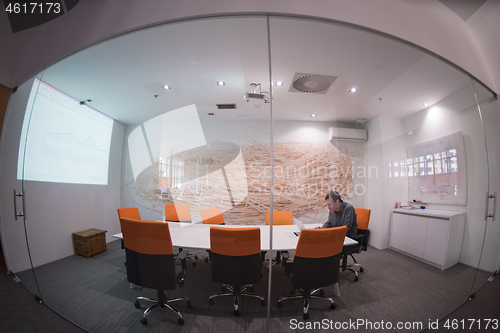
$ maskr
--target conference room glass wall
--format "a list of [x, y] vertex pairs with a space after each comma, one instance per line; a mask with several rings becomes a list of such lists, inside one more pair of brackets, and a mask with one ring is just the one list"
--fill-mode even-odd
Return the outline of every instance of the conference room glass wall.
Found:
[[[473, 88], [477, 104], [477, 111], [480, 118], [480, 122], [484, 135], [481, 141], [484, 145], [484, 150], [479, 150], [473, 152], [473, 157], [483, 161], [485, 164], [477, 164], [478, 168], [475, 172], [483, 174], [486, 179], [486, 190], [484, 196], [485, 200], [477, 200], [478, 210], [483, 208], [485, 213], [478, 216], [477, 233], [482, 234], [478, 239], [483, 239], [475, 244], [478, 252], [480, 250], [475, 267], [477, 267], [477, 274], [474, 278], [474, 283], [471, 289], [471, 294], [475, 293], [485, 285], [485, 277], [489, 277], [490, 274], [480, 275], [484, 272], [491, 272], [500, 269], [500, 244], [497, 239], [500, 234], [500, 223], [498, 223], [498, 213], [497, 209], [498, 193], [500, 186], [500, 176], [499, 172], [500, 168], [496, 156], [499, 156], [500, 150], [498, 130], [500, 123], [500, 105], [498, 100], [498, 96], [494, 96], [490, 91], [473, 79], [472, 82]], [[475, 202], [476, 200], [471, 198], [471, 202]], [[481, 207], [481, 203], [484, 203], [484, 207]]]
[[[441, 318], [476, 291], [498, 265], [498, 224], [485, 221], [485, 195], [497, 191], [499, 176], [495, 158], [499, 139], [494, 130], [500, 121], [498, 102], [489, 91], [461, 71], [419, 49], [391, 38], [337, 23], [289, 17], [242, 16], [197, 19], [146, 28], [96, 44], [57, 62], [24, 82], [12, 96], [7, 113], [2, 144], [2, 237], [8, 266], [31, 292], [41, 297], [44, 302], [78, 324], [92, 331], [106, 330], [108, 318], [130, 313], [132, 301], [122, 295], [128, 287], [119, 241], [108, 244], [109, 259], [99, 263], [99, 255], [89, 258], [75, 257], [72, 233], [92, 228], [105, 229], [108, 243], [120, 231], [116, 208], [137, 206], [144, 220], [163, 220], [165, 204], [190, 204], [192, 223], [202, 223], [200, 209], [221, 208], [226, 224], [263, 225], [267, 209], [289, 210], [304, 223], [324, 223], [328, 217], [324, 197], [329, 189], [337, 190], [353, 206], [372, 209], [369, 252], [414, 262], [414, 258], [389, 249], [391, 239], [391, 213], [396, 202], [411, 204], [422, 196], [426, 209], [454, 210], [467, 213], [459, 264], [443, 272], [432, 265], [416, 265], [418, 272], [394, 268], [394, 288], [417, 275], [430, 283], [438, 277], [443, 285], [454, 285], [439, 296], [418, 288], [419, 298], [439, 299], [441, 313], [428, 314], [431, 319]], [[375, 283], [382, 268], [366, 262], [366, 271], [356, 283], [347, 272], [340, 275], [340, 299], [358, 291], [355, 286]], [[335, 136], [339, 128], [358, 131], [356, 142]], [[273, 303], [268, 303], [272, 318], [284, 315]], [[359, 298], [368, 311], [378, 301]], [[406, 320], [423, 319], [408, 308]], [[348, 303], [344, 303], [339, 315], [349, 317]], [[82, 267], [89, 267], [88, 276], [82, 275]], [[15, 220], [13, 201], [20, 216]], [[196, 316], [196, 306], [186, 314]], [[268, 316], [263, 307], [259, 319]], [[390, 294], [402, 304], [409, 302]], [[190, 274], [196, 274], [196, 267], [190, 267]]]
[[[38, 227], [43, 227], [42, 223], [37, 223], [36, 216], [28, 216], [26, 206], [37, 199], [26, 194], [25, 188], [27, 184], [23, 180], [24, 150], [19, 150], [25, 113], [31, 112], [28, 103], [29, 96], [34, 101], [36, 91], [31, 95], [33, 83], [37, 77], [41, 77], [41, 73], [22, 84], [11, 97], [6, 114], [4, 132], [2, 140], [2, 175], [2, 241], [5, 259], [9, 272], [14, 273], [25, 288], [37, 297], [41, 297], [40, 289], [36, 274], [39, 265], [33, 257], [40, 249], [36, 246], [32, 246], [29, 237], [36, 237], [31, 231]], [[13, 198], [8, 201], [8, 191]]]
[[[24, 83], [15, 95], [20, 104], [13, 114], [19, 118], [14, 127], [20, 131], [8, 137], [21, 142], [19, 168], [24, 174], [21, 181], [27, 194], [26, 212], [37, 219], [27, 220], [26, 232], [4, 230], [5, 239], [11, 234], [27, 237], [27, 242], [5, 243], [9, 254], [18, 254], [28, 243], [39, 284], [39, 289], [26, 279], [29, 262], [26, 254], [24, 267], [12, 269], [34, 294], [40, 295], [45, 303], [82, 326], [90, 329], [87, 319], [101, 314], [109, 308], [106, 302], [96, 308], [91, 297], [75, 304], [78, 294], [97, 295], [96, 284], [71, 286], [83, 276], [68, 274], [65, 281], [51, 271], [51, 265], [65, 262], [65, 258], [74, 254], [72, 233], [92, 228], [107, 230], [107, 241], [113, 241], [112, 235], [120, 232], [116, 208], [138, 206], [143, 220], [163, 220], [165, 204], [190, 204], [193, 223], [201, 223], [200, 209], [221, 208], [227, 224], [256, 224], [265, 220], [265, 209], [259, 208], [261, 204], [268, 205], [269, 190], [261, 195], [257, 204], [248, 201], [247, 167], [245, 160], [252, 154], [254, 142], [269, 142], [270, 122], [268, 101], [245, 101], [244, 92], [260, 94], [269, 76], [266, 17], [240, 17], [201, 20], [156, 27], [139, 31], [96, 45], [62, 60]], [[119, 306], [110, 311], [124, 313], [130, 309], [130, 300], [123, 300], [123, 309]], [[108, 88], [115, 85], [116, 76], [120, 76], [120, 85], [113, 93]], [[102, 269], [124, 269], [122, 258], [120, 264]], [[129, 55], [117, 61], [116, 51]], [[270, 154], [267, 143], [262, 153], [264, 158]], [[257, 206], [257, 210], [244, 211], [246, 206]], [[17, 164], [17, 157], [13, 156], [8, 163]], [[120, 280], [126, 283], [126, 277], [121, 274]], [[21, 258], [13, 258], [15, 263], [21, 262]], [[147, 69], [142, 64], [154, 64]], [[17, 179], [13, 171], [9, 177]]]
[[[399, 260], [415, 262], [418, 257], [425, 264], [415, 267], [397, 266], [380, 272], [381, 263], [372, 261], [372, 257], [363, 262], [363, 252], [357, 256], [366, 273], [359, 273], [360, 282], [354, 282], [353, 272], [341, 273], [340, 291], [349, 294], [351, 284], [373, 281], [367, 270], [387, 281], [394, 292], [391, 299], [403, 313], [415, 313], [412, 307], [418, 304], [412, 291], [418, 290], [418, 299], [427, 299], [443, 305], [426, 315], [431, 319], [442, 318], [486, 282], [498, 265], [499, 249], [493, 238], [500, 235], [494, 223], [484, 224], [484, 197], [489, 183], [491, 195], [498, 186], [491, 182], [492, 177], [499, 177], [491, 165], [496, 162], [490, 159], [489, 175], [485, 138], [492, 145], [498, 146], [499, 136], [492, 130], [499, 118], [498, 103], [493, 94], [465, 73], [420, 49], [382, 35], [336, 24], [305, 19], [279, 17], [271, 19], [270, 29], [271, 43], [273, 81], [285, 81], [283, 86], [273, 85], [274, 135], [274, 204], [277, 210], [292, 210], [295, 218], [308, 223], [325, 223], [328, 217], [324, 197], [329, 189], [337, 190], [354, 207], [371, 209], [370, 228], [370, 250], [383, 256], [391, 246], [392, 213], [396, 205], [413, 206], [428, 214], [439, 214], [440, 210], [465, 214], [465, 224], [459, 232], [459, 240], [447, 239], [444, 220], [413, 217], [404, 241], [423, 253], [421, 257], [409, 251], [391, 251], [395, 261], [386, 263], [389, 267]], [[437, 253], [452, 242], [460, 242], [461, 248], [455, 251], [456, 264], [442, 272], [434, 256], [441, 258], [444, 254]], [[369, 298], [357, 304], [360, 309], [378, 304]], [[442, 287], [435, 289], [422, 287], [429, 284]], [[293, 43], [284, 43], [288, 36], [293, 36]], [[404, 319], [409, 321], [417, 319], [413, 314]], [[383, 296], [379, 301], [383, 309], [385, 302]], [[485, 239], [482, 234], [493, 235], [491, 239]], [[297, 105], [303, 112], [294, 112]], [[483, 133], [482, 123], [488, 123]], [[490, 214], [494, 202], [490, 199]]]

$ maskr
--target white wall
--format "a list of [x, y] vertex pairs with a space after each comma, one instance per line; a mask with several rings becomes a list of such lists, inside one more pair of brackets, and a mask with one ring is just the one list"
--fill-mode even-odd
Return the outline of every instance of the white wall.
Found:
[[[466, 212], [466, 222], [460, 262], [476, 267], [480, 256], [485, 230], [484, 212], [487, 184], [486, 152], [481, 124], [472, 89], [469, 87], [436, 105], [403, 120], [379, 117], [368, 123], [367, 127], [370, 134], [367, 144], [367, 165], [377, 165], [384, 172], [382, 177], [368, 179], [368, 187], [367, 208], [373, 209], [370, 224], [371, 235], [370, 244], [381, 249], [387, 248], [390, 234], [390, 213], [397, 200], [405, 204], [413, 199], [408, 197], [407, 178], [388, 178], [388, 166], [395, 161], [406, 159], [406, 147], [425, 142], [457, 132], [462, 130], [464, 139], [467, 171], [467, 206], [425, 204], [426, 208], [461, 211]], [[500, 139], [496, 133], [500, 119], [495, 101], [490, 99], [482, 104], [482, 110], [486, 117], [487, 136], [489, 141], [490, 161], [490, 173], [492, 182], [490, 192], [497, 188], [500, 171], [496, 159]], [[496, 223], [490, 222], [480, 266], [481, 269], [492, 271], [497, 267], [499, 249], [500, 229]]]
[[494, 90], [499, 91], [500, 83], [500, 67], [497, 62], [500, 52], [498, 28], [500, 13], [500, 3], [496, 0], [489, 0], [466, 22], [437, 0], [417, 1], [383, 0], [376, 1], [356, 0], [346, 1], [342, 0], [316, 1], [312, 7], [309, 2], [301, 0], [289, 0], [285, 2], [278, 0], [263, 0], [248, 2], [213, 0], [209, 2], [201, 0], [181, 1], [151, 0], [145, 5], [142, 1], [132, 0], [113, 1], [109, 0], [100, 1], [81, 1], [68, 13], [43, 25], [13, 34], [10, 29], [5, 10], [0, 13], [0, 43], [7, 52], [0, 52], [0, 83], [10, 87], [18, 85], [24, 80], [47, 65], [71, 53], [102, 40], [121, 33], [142, 27], [183, 18], [224, 13], [283, 13], [325, 18], [362, 26], [395, 36], [425, 48], [447, 59], [470, 72], [484, 82]]
[[[75, 254], [72, 233], [92, 228], [107, 230], [106, 238], [108, 242], [113, 240], [112, 235], [120, 232], [116, 209], [120, 207], [121, 168], [124, 133], [124, 125], [114, 121], [110, 150], [108, 185], [93, 185], [24, 181], [26, 212], [26, 223], [32, 259], [34, 267]], [[17, 179], [17, 168], [19, 141], [26, 105], [33, 81], [29, 80], [14, 93], [5, 119], [6, 125], [2, 134], [0, 164], [1, 198], [0, 215], [2, 242], [7, 260], [8, 268], [16, 272], [29, 268], [22, 218], [16, 221], [14, 217], [13, 190], [20, 192], [23, 186], [21, 181]], [[22, 210], [21, 200], [17, 200], [18, 210]]]
[[407, 181], [402, 178], [389, 177], [389, 165], [406, 159], [406, 137], [404, 131], [403, 121], [398, 119], [386, 117], [377, 117], [366, 125], [369, 133], [368, 140], [366, 144], [367, 168], [378, 168], [378, 176], [373, 176], [368, 179], [368, 183], [367, 208], [372, 209], [370, 220], [370, 245], [380, 249], [384, 249], [388, 247], [389, 243], [390, 225], [390, 215], [395, 206], [396, 201], [404, 204], [408, 199]]
[[[467, 25], [471, 31], [484, 59], [488, 69], [487, 73], [490, 77], [489, 81], [485, 80], [484, 82], [494, 82], [494, 85], [490, 86], [498, 93], [500, 90], [500, 63], [498, 60], [498, 55], [500, 52], [500, 34], [496, 32], [500, 31], [500, 20], [498, 16], [500, 12], [500, 1], [490, 0], [485, 3], [482, 7], [467, 20]], [[474, 71], [472, 74], [476, 75]]]

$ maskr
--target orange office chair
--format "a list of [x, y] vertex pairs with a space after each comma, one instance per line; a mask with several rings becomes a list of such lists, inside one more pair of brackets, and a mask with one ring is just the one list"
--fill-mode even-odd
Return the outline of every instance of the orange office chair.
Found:
[[[165, 221], [172, 222], [191, 222], [191, 217], [190, 206], [187, 204], [165, 204]], [[191, 260], [193, 266], [196, 266], [196, 261], [199, 257], [194, 253], [188, 253], [187, 258]], [[179, 248], [179, 253], [184, 249]]]
[[262, 305], [267, 305], [264, 297], [255, 293], [245, 291], [253, 288], [252, 284], [260, 282], [261, 276], [261, 269], [260, 254], [261, 250], [260, 239], [260, 228], [256, 227], [248, 228], [233, 228], [217, 227], [215, 226], [210, 228], [210, 250], [212, 278], [213, 282], [220, 283], [228, 291], [214, 294], [209, 297], [209, 304], [213, 305], [213, 298], [221, 296], [234, 296], [234, 315], [240, 315], [240, 296], [247, 296], [254, 297], [260, 299]]
[[[292, 211], [273, 211], [273, 225], [293, 225], [293, 215]], [[270, 211], [267, 211], [265, 225], [270, 225]]]
[[203, 224], [225, 225], [225, 222], [220, 208], [211, 208], [209, 209], [200, 209], [203, 222]]
[[[359, 264], [357, 262], [354, 256], [355, 253], [359, 253], [362, 251], [367, 251], [367, 247], [369, 238], [369, 232], [368, 227], [371, 213], [371, 209], [355, 208], [357, 219], [357, 236], [355, 240], [358, 241], [358, 244], [344, 247], [342, 252], [343, 256], [342, 263], [342, 271], [349, 270], [355, 274], [354, 281], [359, 281], [358, 272], [351, 267], [359, 266], [359, 272], [363, 272], [364, 268]], [[347, 265], [347, 258], [348, 254], [354, 260], [354, 264]]]
[[[273, 226], [282, 225], [293, 225], [293, 215], [292, 211], [273, 211]], [[277, 250], [275, 259], [271, 262], [271, 265], [280, 264], [281, 262], [281, 252]], [[266, 225], [270, 225], [270, 211], [268, 210], [266, 214], [265, 226]], [[265, 253], [262, 254], [265, 255]]]
[[143, 297], [138, 297], [134, 305], [136, 308], [140, 308], [140, 300], [144, 300], [155, 303], [145, 310], [140, 321], [144, 325], [148, 323], [146, 317], [156, 306], [166, 307], [178, 315], [178, 324], [183, 325], [184, 321], [182, 314], [175, 308], [170, 303], [181, 300], [187, 300], [187, 307], [192, 307], [189, 299], [185, 297], [178, 297], [174, 299], [167, 299], [164, 290], [174, 290], [179, 281], [183, 282], [183, 278], [186, 266], [185, 261], [186, 252], [185, 251], [178, 255], [182, 262], [182, 268], [175, 264], [175, 257], [168, 224], [154, 221], [147, 221], [128, 218], [121, 218], [120, 221], [126, 253], [127, 280], [133, 284], [157, 290], [158, 299], [156, 300]]
[[[118, 208], [117, 210], [119, 219], [124, 218], [130, 218], [134, 219], [141, 220], [141, 217], [139, 211], [137, 207], [131, 207], [129, 208]], [[123, 238], [121, 241], [121, 247], [122, 249], [126, 248], [124, 246]]]
[[141, 217], [139, 211], [137, 207], [132, 207], [128, 208], [117, 208], [119, 219], [124, 218], [130, 218], [134, 219], [141, 220]]
[[180, 222], [191, 222], [191, 217], [190, 206], [187, 204], [166, 204], [165, 207], [165, 221]]
[[[308, 312], [311, 298], [330, 300], [330, 308], [335, 310], [336, 306], [332, 298], [319, 294], [314, 294], [322, 291], [324, 287], [332, 285], [338, 282], [340, 258], [347, 229], [346, 225], [341, 227], [320, 229], [303, 229], [300, 234], [295, 253], [293, 263], [284, 262], [285, 267], [292, 281], [293, 291], [292, 295], [284, 296], [278, 300], [278, 307], [283, 308], [283, 300], [301, 298], [304, 300], [303, 311], [303, 317], [306, 321], [310, 316]], [[295, 294], [295, 290], [299, 290], [300, 294]]]
[[[208, 209], [200, 209], [201, 213], [203, 224], [220, 225], [225, 225], [225, 222], [220, 208], [212, 208]], [[210, 257], [210, 250], [207, 250], [208, 254], [209, 255], [205, 258], [205, 262], [208, 262]]]

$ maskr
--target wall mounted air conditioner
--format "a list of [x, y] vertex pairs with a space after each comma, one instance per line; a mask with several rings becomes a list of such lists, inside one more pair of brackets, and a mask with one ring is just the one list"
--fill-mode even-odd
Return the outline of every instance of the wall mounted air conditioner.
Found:
[[329, 129], [329, 135], [330, 141], [335, 140], [347, 140], [365, 142], [367, 138], [367, 130], [363, 129], [343, 128], [331, 127]]

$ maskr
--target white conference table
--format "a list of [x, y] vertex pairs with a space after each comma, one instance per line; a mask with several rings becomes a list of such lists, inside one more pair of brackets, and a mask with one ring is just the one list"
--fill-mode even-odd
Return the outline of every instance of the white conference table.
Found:
[[[266, 225], [212, 225], [199, 223], [169, 222], [164, 223], [168, 223], [172, 241], [174, 247], [210, 250], [210, 227], [215, 226], [229, 228], [259, 227], [261, 231], [261, 251], [270, 251], [270, 226]], [[298, 235], [299, 229], [297, 225], [277, 225], [273, 227], [273, 242], [272, 247], [274, 251], [290, 251], [295, 250], [299, 239]], [[345, 236], [344, 246], [353, 245], [357, 244], [357, 241]], [[311, 229], [322, 224], [306, 224], [305, 229]], [[123, 238], [121, 233], [112, 236], [116, 238]]]

